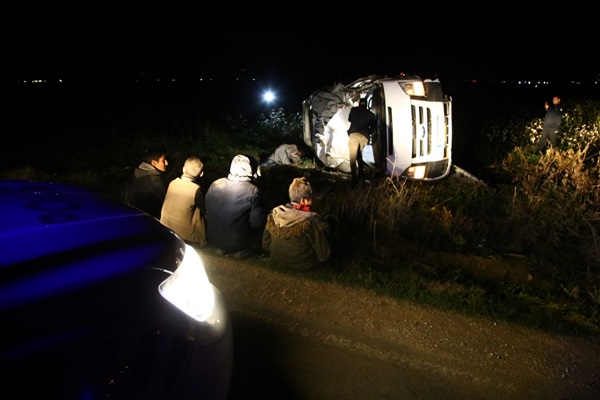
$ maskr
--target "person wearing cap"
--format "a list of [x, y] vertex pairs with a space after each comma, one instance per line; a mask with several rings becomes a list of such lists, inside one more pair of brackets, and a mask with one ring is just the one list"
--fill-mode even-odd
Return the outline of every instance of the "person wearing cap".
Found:
[[262, 249], [261, 241], [268, 211], [263, 208], [260, 191], [255, 182], [258, 176], [258, 163], [253, 157], [240, 154], [233, 158], [228, 176], [216, 180], [210, 185], [205, 197], [207, 239], [209, 244], [214, 247], [219, 254], [225, 255], [229, 254], [237, 258], [244, 258], [261, 253]]

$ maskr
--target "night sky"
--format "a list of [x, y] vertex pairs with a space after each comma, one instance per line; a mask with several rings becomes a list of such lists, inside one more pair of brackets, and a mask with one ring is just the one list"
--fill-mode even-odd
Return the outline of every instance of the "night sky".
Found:
[[66, 5], [36, 0], [4, 5], [1, 15], [2, 45], [1, 79], [91, 75], [116, 76], [144, 73], [180, 76], [204, 74], [214, 76], [244, 75], [272, 79], [315, 79], [326, 83], [357, 78], [366, 75], [408, 73], [471, 78], [530, 79], [551, 79], [559, 75], [571, 79], [586, 79], [600, 73], [595, 55], [599, 37], [593, 10], [561, 4], [557, 10], [547, 9], [549, 2], [532, 6], [536, 11], [510, 9], [504, 4], [488, 5], [485, 9], [471, 8], [446, 10], [432, 7], [361, 9], [353, 10], [349, 3], [331, 4], [328, 10], [310, 2], [272, 8], [258, 4], [206, 3], [205, 7], [189, 2], [180, 6], [175, 2], [130, 2], [84, 1]]

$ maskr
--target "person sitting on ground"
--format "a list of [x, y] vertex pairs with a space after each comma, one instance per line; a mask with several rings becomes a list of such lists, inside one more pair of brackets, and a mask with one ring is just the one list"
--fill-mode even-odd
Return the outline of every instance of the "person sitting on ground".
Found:
[[159, 219], [161, 212], [163, 201], [166, 195], [167, 187], [164, 176], [168, 162], [166, 156], [166, 149], [162, 146], [157, 146], [147, 150], [143, 161], [135, 168], [134, 173], [127, 183], [123, 195], [123, 201], [127, 204], [135, 207]]
[[204, 247], [207, 243], [204, 216], [206, 212], [204, 195], [197, 180], [203, 175], [203, 162], [196, 156], [190, 156], [186, 160], [182, 169], [183, 174], [170, 182], [167, 191], [162, 208], [160, 222], [175, 232], [183, 239], [193, 245], [200, 247]]
[[289, 203], [275, 207], [270, 213], [268, 217], [262, 240], [263, 249], [269, 253], [273, 261], [278, 265], [298, 271], [312, 270], [322, 266], [331, 258], [330, 238], [331, 224], [311, 209], [313, 202], [313, 190], [311, 185], [304, 176], [294, 179], [289, 188]]
[[278, 165], [285, 165], [296, 164], [302, 160], [304, 153], [296, 144], [282, 144], [263, 162], [259, 165], [262, 167], [266, 167]]
[[229, 175], [225, 178], [219, 178], [211, 184], [206, 194], [206, 214], [207, 236], [208, 243], [216, 248], [219, 254], [231, 254], [237, 258], [245, 258], [262, 252], [261, 239], [265, 224], [268, 211], [263, 208], [260, 190], [255, 182], [258, 176], [258, 163], [253, 157], [239, 154], [235, 156], [231, 163]]

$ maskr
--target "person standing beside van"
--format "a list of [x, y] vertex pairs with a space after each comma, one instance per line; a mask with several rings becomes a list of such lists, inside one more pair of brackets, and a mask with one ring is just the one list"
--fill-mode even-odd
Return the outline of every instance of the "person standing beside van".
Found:
[[348, 132], [349, 137], [348, 141], [349, 151], [349, 158], [352, 177], [352, 185], [356, 186], [360, 180], [364, 178], [364, 161], [362, 157], [362, 152], [367, 145], [372, 134], [376, 126], [376, 115], [367, 109], [367, 98], [360, 98], [357, 106], [353, 107], [350, 111], [348, 118], [350, 125]]

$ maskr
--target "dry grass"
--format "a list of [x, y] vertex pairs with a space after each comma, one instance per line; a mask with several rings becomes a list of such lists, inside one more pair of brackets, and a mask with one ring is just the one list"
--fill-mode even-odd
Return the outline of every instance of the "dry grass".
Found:
[[[318, 210], [337, 219], [336, 257], [329, 272], [320, 272], [322, 279], [332, 279], [379, 290], [390, 295], [450, 308], [512, 319], [527, 318], [527, 310], [543, 308], [559, 321], [577, 321], [577, 325], [598, 329], [600, 304], [600, 245], [598, 235], [600, 206], [598, 154], [598, 124], [589, 116], [579, 132], [572, 124], [582, 118], [572, 114], [564, 131], [574, 134], [565, 138], [563, 146], [541, 155], [534, 153], [531, 136], [538, 132], [539, 121], [512, 121], [508, 126], [492, 125], [514, 146], [497, 161], [498, 184], [482, 185], [466, 178], [454, 177], [435, 183], [414, 182], [387, 178], [352, 190], [347, 179], [318, 169], [311, 159], [299, 167], [272, 169], [263, 176], [261, 184], [270, 207], [286, 200], [288, 184], [294, 176], [307, 176], [317, 188]], [[153, 140], [166, 141], [171, 152], [171, 177], [177, 176], [184, 159], [190, 154], [199, 154], [208, 168], [202, 187], [207, 188], [212, 179], [226, 175], [231, 158], [238, 152], [258, 157], [267, 152], [264, 143], [285, 143], [291, 136], [264, 136], [247, 121], [237, 119], [227, 124], [206, 123], [193, 132], [158, 136], [113, 134], [103, 136], [102, 147], [82, 145], [81, 150], [67, 152], [60, 143], [54, 149], [51, 142], [39, 155], [20, 156], [18, 164], [7, 163], [0, 172], [0, 177], [15, 179], [43, 179], [94, 187], [112, 196], [120, 196], [123, 183], [139, 160], [133, 155]], [[518, 256], [532, 280], [510, 280], [510, 265], [505, 275], [477, 275], [464, 259], [499, 258]], [[467, 257], [450, 264], [443, 262], [444, 255], [455, 254]], [[571, 145], [580, 133], [590, 140], [581, 148]], [[600, 114], [600, 106], [591, 110], [589, 104], [580, 112]], [[542, 289], [531, 284], [540, 281], [553, 282]], [[280, 131], [263, 119], [272, 134]], [[538, 318], [535, 323], [552, 325], [555, 321], [544, 321]], [[552, 305], [569, 303], [568, 311]], [[289, 120], [278, 114], [277, 120], [289, 125]], [[494, 132], [486, 132], [486, 137], [494, 141]], [[436, 258], [427, 256], [434, 253], [443, 255]]]

